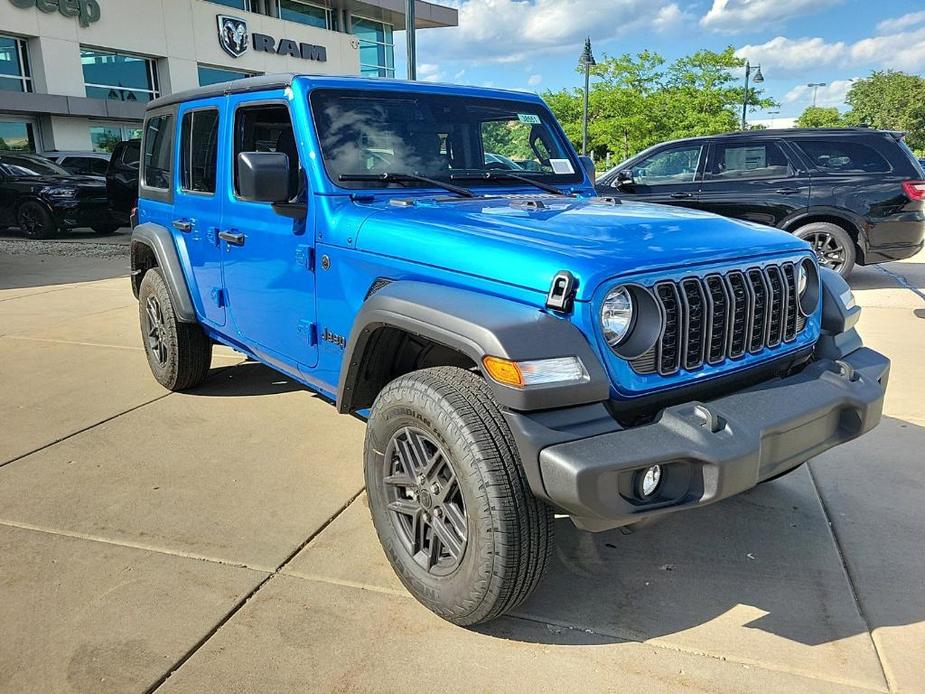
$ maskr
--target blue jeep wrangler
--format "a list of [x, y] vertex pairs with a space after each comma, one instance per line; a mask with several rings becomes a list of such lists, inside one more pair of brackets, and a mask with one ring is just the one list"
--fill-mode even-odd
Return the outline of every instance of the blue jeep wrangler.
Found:
[[289, 75], [252, 78], [159, 98], [149, 105], [144, 126], [138, 208], [132, 243], [132, 277], [149, 364], [157, 380], [171, 391], [193, 388], [208, 375], [213, 343], [226, 344], [331, 398], [339, 412], [366, 416], [365, 477], [372, 519], [392, 567], [414, 597], [440, 616], [463, 626], [491, 620], [522, 602], [537, 585], [551, 556], [554, 513], [569, 515], [580, 528], [595, 531], [624, 526], [721, 500], [786, 473], [822, 451], [868, 432], [879, 420], [890, 362], [862, 344], [854, 328], [860, 311], [838, 274], [820, 268], [806, 243], [778, 230], [699, 212], [595, 196], [589, 163], [578, 156], [540, 98], [523, 93], [392, 81]]

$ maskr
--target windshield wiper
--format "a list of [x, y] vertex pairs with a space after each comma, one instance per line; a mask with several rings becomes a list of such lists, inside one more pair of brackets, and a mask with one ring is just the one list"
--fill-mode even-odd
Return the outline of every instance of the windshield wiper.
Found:
[[566, 193], [557, 187], [511, 171], [505, 170], [485, 170], [485, 171], [472, 174], [451, 174], [451, 180], [514, 180], [527, 183], [548, 192], [558, 195], [566, 195]]
[[385, 172], [376, 174], [358, 173], [339, 174], [338, 181], [377, 182], [419, 182], [442, 188], [448, 191], [463, 197], [472, 198], [476, 195], [470, 190], [461, 186], [457, 186], [447, 182], [412, 173]]

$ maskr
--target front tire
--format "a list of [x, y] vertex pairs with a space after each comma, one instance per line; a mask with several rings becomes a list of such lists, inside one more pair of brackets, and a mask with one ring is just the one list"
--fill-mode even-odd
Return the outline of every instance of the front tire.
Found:
[[43, 204], [35, 201], [27, 200], [20, 205], [17, 212], [17, 222], [22, 233], [27, 239], [47, 239], [52, 237], [57, 233], [58, 229], [51, 214]]
[[827, 222], [814, 222], [805, 225], [795, 230], [794, 235], [810, 243], [820, 265], [836, 271], [843, 276], [847, 276], [853, 268], [856, 260], [856, 252], [854, 243], [849, 234], [841, 227], [835, 224]]
[[531, 495], [509, 430], [487, 384], [474, 373], [456, 367], [441, 367], [412, 372], [389, 383], [378, 396], [370, 412], [365, 443], [365, 476], [372, 518], [384, 551], [400, 580], [417, 600], [445, 620], [466, 626], [492, 620], [522, 603], [536, 586], [547, 568], [553, 541], [553, 516], [550, 508]]
[[170, 391], [182, 391], [199, 385], [208, 375], [212, 354], [212, 343], [199, 324], [183, 323], [177, 320], [168, 288], [158, 268], [152, 268], [143, 277], [139, 290], [139, 314], [142, 336], [149, 365], [156, 380]]

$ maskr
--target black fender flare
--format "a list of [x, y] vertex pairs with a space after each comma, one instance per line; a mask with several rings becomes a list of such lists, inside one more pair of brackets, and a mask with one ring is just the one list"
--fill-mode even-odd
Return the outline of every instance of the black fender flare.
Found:
[[483, 356], [495, 356], [518, 361], [558, 357], [577, 356], [582, 362], [589, 377], [582, 382], [556, 385], [539, 385], [521, 389], [507, 386], [486, 378], [499, 404], [510, 409], [525, 411], [565, 407], [604, 401], [609, 397], [609, 379], [598, 357], [581, 331], [569, 321], [552, 315], [540, 309], [506, 299], [469, 290], [417, 281], [397, 281], [389, 284], [368, 298], [355, 318], [346, 348], [337, 391], [337, 407], [342, 414], [354, 410], [354, 393], [371, 339], [378, 329], [386, 327], [396, 328], [428, 339], [464, 354], [481, 369]]
[[144, 269], [137, 266], [137, 245], [147, 246], [153, 253], [169, 290], [177, 319], [182, 323], [198, 323], [194, 306], [170, 231], [161, 225], [150, 223], [144, 223], [134, 228], [131, 241], [132, 249], [131, 253], [133, 282], [137, 297], [137, 283], [134, 278]]

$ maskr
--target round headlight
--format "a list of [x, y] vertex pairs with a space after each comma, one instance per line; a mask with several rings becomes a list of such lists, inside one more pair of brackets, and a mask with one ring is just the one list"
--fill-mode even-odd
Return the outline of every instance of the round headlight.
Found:
[[631, 293], [624, 287], [617, 287], [609, 292], [605, 298], [601, 309], [601, 321], [605, 339], [611, 348], [617, 347], [626, 337], [632, 325], [634, 307]]
[[819, 297], [819, 277], [814, 263], [811, 259], [807, 258], [799, 263], [797, 267], [797, 278], [798, 300], [800, 311], [805, 317], [811, 315], [818, 305]]

